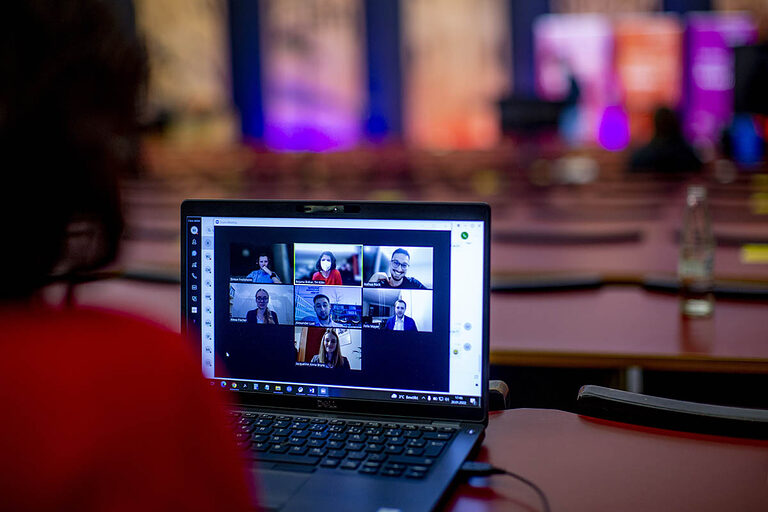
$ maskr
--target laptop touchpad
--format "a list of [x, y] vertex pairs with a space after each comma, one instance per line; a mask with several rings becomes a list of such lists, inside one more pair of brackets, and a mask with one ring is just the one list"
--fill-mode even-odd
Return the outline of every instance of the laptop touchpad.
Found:
[[271, 509], [278, 510], [283, 507], [288, 500], [300, 489], [312, 475], [292, 472], [263, 469], [255, 470], [254, 468], [253, 472], [258, 486], [262, 493], [259, 496], [260, 502], [260, 506], [265, 509]]

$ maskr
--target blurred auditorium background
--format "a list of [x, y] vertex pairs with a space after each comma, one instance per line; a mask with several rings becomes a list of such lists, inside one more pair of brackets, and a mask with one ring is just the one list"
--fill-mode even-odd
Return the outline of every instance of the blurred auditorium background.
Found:
[[[492, 320], [492, 360], [498, 374], [526, 387], [501, 366], [554, 367], [575, 372], [569, 361], [535, 359], [551, 351], [563, 353], [596, 314], [614, 328], [617, 345], [624, 327], [651, 329], [639, 352], [657, 353], [653, 312], [641, 327], [631, 312], [645, 308], [644, 298], [625, 297], [630, 286], [674, 296], [678, 234], [687, 183], [706, 184], [718, 243], [715, 274], [719, 280], [755, 285], [768, 282], [768, 181], [765, 140], [768, 123], [768, 3], [764, 0], [283, 0], [111, 0], [126, 28], [146, 44], [151, 72], [143, 120], [142, 169], [122, 182], [128, 220], [123, 253], [117, 265], [123, 276], [142, 281], [139, 289], [127, 278], [117, 299], [110, 289], [109, 302], [150, 315], [178, 329], [178, 309], [148, 307], [144, 291], [153, 281], [159, 295], [178, 305], [178, 287], [162, 287], [178, 279], [178, 208], [183, 198], [214, 198], [486, 201], [493, 211], [493, 316], [510, 319], [511, 330]], [[699, 163], [634, 163], [634, 157], [654, 138], [654, 112], [666, 106]], [[704, 340], [682, 337], [674, 306], [658, 313], [675, 346], [694, 359], [714, 354], [737, 365], [741, 354], [711, 332], [730, 329], [721, 321], [703, 328]], [[575, 313], [539, 287], [563, 289], [614, 286], [597, 299], [607, 310]], [[768, 332], [755, 324], [742, 336], [761, 346], [745, 349], [760, 360], [745, 372], [715, 365], [696, 370], [710, 379], [730, 373], [768, 374]], [[107, 289], [97, 283], [81, 291], [84, 302], [106, 301]], [[739, 303], [733, 308], [767, 312], [756, 290], [747, 305]], [[557, 332], [548, 317], [575, 315]], [[516, 331], [514, 314], [528, 316]], [[590, 369], [616, 369], [604, 361]], [[656, 381], [665, 387], [662, 368]], [[728, 308], [728, 296], [716, 308]], [[632, 379], [629, 372], [612, 379]]]

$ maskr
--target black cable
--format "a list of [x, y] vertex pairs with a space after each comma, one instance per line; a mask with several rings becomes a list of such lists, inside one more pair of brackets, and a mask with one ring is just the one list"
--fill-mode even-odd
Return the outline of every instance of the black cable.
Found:
[[481, 476], [488, 476], [496, 474], [502, 474], [510, 476], [522, 482], [532, 488], [539, 496], [542, 502], [544, 512], [550, 512], [549, 504], [545, 494], [536, 484], [518, 474], [510, 472], [500, 468], [497, 468], [488, 463], [471, 461], [465, 461], [460, 469], [460, 473], [468, 477]]

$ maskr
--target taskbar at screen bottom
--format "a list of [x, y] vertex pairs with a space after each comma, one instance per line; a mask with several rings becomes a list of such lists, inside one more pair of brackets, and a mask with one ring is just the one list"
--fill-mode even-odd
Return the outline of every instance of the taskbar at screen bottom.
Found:
[[370, 400], [402, 402], [416, 402], [432, 405], [480, 407], [480, 398], [475, 396], [433, 393], [342, 388], [320, 385], [292, 384], [269, 382], [220, 379], [209, 379], [210, 385], [237, 392], [328, 398], [344, 398]]

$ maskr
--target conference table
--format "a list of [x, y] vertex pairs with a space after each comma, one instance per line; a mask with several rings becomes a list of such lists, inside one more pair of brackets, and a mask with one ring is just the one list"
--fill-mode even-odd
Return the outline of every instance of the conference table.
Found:
[[[546, 495], [552, 511], [591, 512], [604, 510], [656, 512], [765, 511], [768, 506], [768, 442], [670, 431], [599, 420], [557, 410], [531, 409], [516, 409], [491, 413], [487, 434], [477, 459], [521, 476], [535, 483]], [[489, 477], [477, 477], [459, 485], [446, 500], [445, 509], [453, 512], [518, 511], [530, 512], [544, 510], [540, 498], [530, 487], [507, 475], [497, 475]]]

